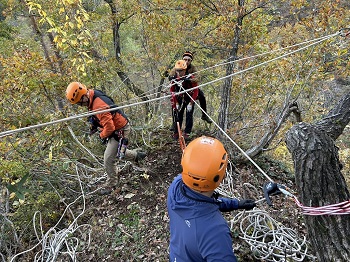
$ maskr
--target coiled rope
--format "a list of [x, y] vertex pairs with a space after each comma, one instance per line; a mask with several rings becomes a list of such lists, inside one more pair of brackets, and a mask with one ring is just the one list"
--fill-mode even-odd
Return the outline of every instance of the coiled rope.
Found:
[[[288, 258], [292, 258], [296, 261], [302, 261], [307, 255], [307, 248], [305, 238], [301, 240], [297, 240], [295, 231], [284, 227], [267, 215], [266, 211], [254, 210], [239, 213], [231, 222], [231, 226], [241, 218], [240, 227], [244, 240], [250, 244], [253, 255], [266, 261], [284, 261]], [[56, 231], [57, 225], [47, 232], [45, 235], [41, 234], [41, 241], [38, 234], [39, 243], [32, 248], [14, 256], [10, 261], [22, 254], [30, 251], [42, 244], [42, 250], [36, 254], [36, 261], [42, 260], [48, 257], [53, 259], [58, 255], [63, 245], [65, 245], [67, 254], [75, 261], [76, 254], [80, 245], [77, 238], [68, 238], [73, 234], [83, 228], [75, 223], [84, 210], [73, 222], [67, 229]], [[298, 206], [302, 208], [305, 214], [331, 214], [344, 214], [349, 211], [350, 202], [348, 201], [338, 204], [320, 208], [305, 207], [294, 197]], [[313, 43], [304, 47], [246, 69], [234, 73], [211, 81], [198, 86], [192, 89], [206, 86], [233, 76], [253, 69], [295, 53], [326, 40], [343, 32], [338, 33], [325, 37], [321, 38]], [[96, 114], [96, 112], [91, 112], [28, 127], [2, 132], [0, 134], [0, 138], [9, 135], [28, 130], [84, 117]], [[239, 150], [269, 181], [273, 181], [214, 121], [198, 104], [195, 100], [194, 102], [213, 122], [216, 126]], [[162, 99], [168, 98], [172, 95], [168, 95], [162, 97], [105, 110], [97, 112], [102, 113], [155, 101]], [[233, 187], [229, 187], [221, 189], [229, 194], [233, 191]], [[192, 90], [180, 91], [176, 95], [184, 93]], [[84, 205], [85, 210], [85, 201], [83, 193]], [[248, 214], [244, 218], [242, 214]], [[238, 61], [230, 61], [233, 63]], [[229, 182], [223, 185], [228, 185]]]
[[[88, 224], [79, 225], [78, 222], [79, 218], [85, 213], [85, 196], [79, 174], [78, 168], [76, 167], [77, 178], [79, 182], [81, 194], [78, 198], [67, 206], [56, 225], [50, 228], [45, 234], [43, 233], [41, 213], [38, 211], [34, 214], [33, 221], [33, 225], [36, 236], [39, 242], [31, 248], [14, 255], [9, 262], [13, 262], [18, 257], [37, 248], [39, 248], [34, 257], [34, 262], [44, 261], [47, 262], [53, 262], [58, 260], [56, 259], [62, 255], [66, 255], [70, 257], [71, 261], [77, 261], [77, 254], [86, 250], [90, 245], [92, 226]], [[59, 229], [59, 224], [67, 212], [69, 212], [74, 216], [71, 207], [82, 198], [83, 203], [83, 209], [74, 219], [67, 228]], [[38, 233], [36, 225], [38, 215], [39, 217], [40, 230]]]
[[255, 208], [253, 210], [240, 212], [231, 220], [231, 230], [238, 221], [241, 234], [239, 237], [249, 244], [251, 252], [255, 258], [260, 259], [264, 261], [283, 262], [291, 260], [296, 261], [304, 261], [305, 257], [312, 258], [316, 258], [308, 254], [308, 243], [305, 236], [300, 238], [295, 230], [286, 227], [271, 217], [266, 211]]

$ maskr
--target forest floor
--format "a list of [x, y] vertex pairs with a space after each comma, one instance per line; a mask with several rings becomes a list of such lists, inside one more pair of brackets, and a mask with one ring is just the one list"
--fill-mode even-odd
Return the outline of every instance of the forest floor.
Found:
[[[82, 217], [82, 222], [92, 225], [91, 241], [86, 250], [77, 256], [79, 261], [168, 261], [168, 251], [169, 239], [168, 218], [166, 206], [167, 190], [174, 177], [181, 172], [180, 160], [181, 156], [181, 150], [177, 141], [161, 138], [169, 136], [169, 131], [162, 134], [158, 133], [159, 145], [156, 149], [147, 152], [147, 157], [138, 164], [131, 163], [123, 168], [120, 175], [121, 183], [121, 190], [108, 195], [101, 196], [96, 193], [87, 198], [85, 212]], [[280, 196], [273, 197], [274, 207], [269, 207], [264, 200], [258, 205], [259, 209], [264, 210], [274, 219], [284, 226], [293, 229], [300, 238], [306, 235], [301, 213], [290, 199]], [[263, 197], [262, 186], [267, 180], [263, 176], [259, 176], [253, 167], [245, 166], [237, 167], [235, 172], [241, 174], [238, 183], [247, 182], [256, 189], [246, 191], [244, 196], [258, 198]], [[254, 257], [249, 245], [241, 238], [242, 234], [239, 229], [239, 222], [232, 227], [233, 245], [236, 255], [240, 261], [267, 261]], [[293, 183], [290, 175], [278, 169], [278, 166], [269, 165], [268, 173], [275, 174], [276, 182], [289, 185]], [[229, 221], [237, 212], [233, 212], [225, 216]], [[237, 185], [235, 190], [242, 192], [244, 187]]]

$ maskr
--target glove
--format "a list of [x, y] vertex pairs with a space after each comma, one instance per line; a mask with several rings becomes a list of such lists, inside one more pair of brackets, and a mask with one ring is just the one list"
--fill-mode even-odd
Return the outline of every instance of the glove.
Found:
[[188, 74], [188, 75], [183, 76], [179, 78], [179, 80], [188, 81], [192, 80], [191, 79], [192, 74]]
[[107, 144], [108, 140], [108, 138], [101, 138], [100, 136], [101, 144], [103, 145]]
[[184, 81], [191, 81], [191, 74], [189, 74], [184, 77]]
[[243, 200], [239, 200], [238, 205], [238, 209], [250, 210], [254, 208], [256, 205], [255, 201], [251, 199], [245, 199]]
[[90, 129], [89, 135], [92, 135], [98, 131], [98, 128], [96, 126], [92, 125], [91, 124]]
[[190, 102], [187, 106], [187, 112], [191, 112], [192, 110], [192, 105]]

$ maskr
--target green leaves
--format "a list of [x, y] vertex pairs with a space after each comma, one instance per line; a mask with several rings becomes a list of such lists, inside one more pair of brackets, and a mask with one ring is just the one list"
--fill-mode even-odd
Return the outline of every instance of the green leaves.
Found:
[[6, 186], [10, 193], [15, 193], [15, 194], [20, 200], [24, 200], [25, 198], [25, 193], [29, 192], [29, 189], [27, 189], [24, 187], [24, 183], [25, 183], [29, 176], [29, 174], [25, 174], [27, 175], [23, 176], [19, 182], [13, 184], [9, 184]]

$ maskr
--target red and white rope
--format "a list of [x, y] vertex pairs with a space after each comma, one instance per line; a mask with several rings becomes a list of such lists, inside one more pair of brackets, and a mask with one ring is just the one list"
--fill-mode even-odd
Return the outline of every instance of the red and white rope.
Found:
[[350, 213], [350, 200], [345, 201], [340, 203], [329, 205], [317, 207], [309, 207], [305, 206], [293, 195], [294, 202], [296, 203], [299, 208], [301, 208], [304, 215], [318, 216], [321, 215], [349, 215]]

